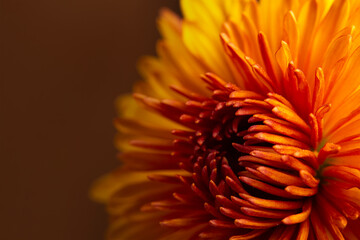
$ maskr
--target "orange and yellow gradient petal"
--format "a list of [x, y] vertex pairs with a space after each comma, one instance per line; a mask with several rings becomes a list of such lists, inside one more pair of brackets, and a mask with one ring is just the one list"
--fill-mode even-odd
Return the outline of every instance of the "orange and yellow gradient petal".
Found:
[[355, 0], [259, 0], [181, 0], [181, 6], [184, 18], [180, 18], [168, 10], [162, 10], [158, 22], [162, 38], [157, 45], [158, 57], [143, 57], [139, 63], [139, 70], [145, 80], [135, 85], [133, 96], [122, 96], [118, 102], [119, 117], [114, 121], [118, 132], [116, 139], [121, 165], [118, 169], [99, 180], [92, 191], [93, 198], [107, 204], [110, 220], [108, 239], [132, 240], [137, 239], [217, 239], [221, 240], [258, 239], [359, 239], [360, 183], [360, 69], [357, 64], [360, 59], [360, 2]]

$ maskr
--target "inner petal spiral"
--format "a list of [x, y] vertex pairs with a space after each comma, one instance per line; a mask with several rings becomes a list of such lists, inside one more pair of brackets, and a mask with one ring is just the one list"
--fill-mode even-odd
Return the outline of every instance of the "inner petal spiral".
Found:
[[[309, 218], [313, 202], [312, 198], [318, 191], [319, 180], [315, 177], [319, 168], [318, 153], [314, 150], [317, 146], [317, 140], [321, 134], [321, 117], [310, 114], [309, 118], [305, 120], [298, 116], [294, 107], [283, 96], [273, 93], [269, 93], [264, 96], [255, 92], [242, 90], [230, 83], [226, 83], [213, 74], [207, 74], [202, 77], [212, 92], [211, 97], [205, 97], [190, 93], [183, 89], [174, 87], [174, 90], [188, 98], [185, 103], [169, 100], [158, 102], [140, 95], [135, 96], [152, 108], [169, 118], [193, 130], [175, 130], [171, 133], [178, 137], [174, 142], [174, 150], [171, 155], [181, 168], [190, 173], [192, 177], [178, 176], [182, 182], [189, 185], [193, 193], [197, 195], [209, 215], [208, 220], [211, 226], [215, 228], [241, 229], [243, 234], [244, 229], [252, 229], [257, 234], [282, 224], [289, 225], [300, 224], [299, 233], [308, 232]], [[325, 155], [329, 152], [324, 146], [319, 155]], [[168, 221], [164, 221], [164, 225], [173, 225]]]

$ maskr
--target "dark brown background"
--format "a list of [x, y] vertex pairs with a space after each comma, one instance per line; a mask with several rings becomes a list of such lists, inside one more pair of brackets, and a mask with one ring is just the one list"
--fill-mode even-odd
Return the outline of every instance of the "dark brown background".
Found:
[[88, 190], [92, 181], [115, 166], [117, 162], [113, 145], [113, 138], [115, 131], [111, 123], [115, 115], [113, 102], [116, 96], [131, 89], [131, 83], [138, 79], [135, 68], [136, 59], [143, 54], [154, 54], [155, 42], [158, 37], [155, 25], [155, 19], [160, 6], [168, 6], [174, 9], [178, 8], [178, 0], [9, 0], [0, 2], [1, 30], [0, 39], [1, 43], [0, 110], [0, 152], [1, 156], [0, 203], [0, 239], [9, 240], [73, 240], [95, 240], [102, 239], [107, 220], [103, 207], [88, 200]]

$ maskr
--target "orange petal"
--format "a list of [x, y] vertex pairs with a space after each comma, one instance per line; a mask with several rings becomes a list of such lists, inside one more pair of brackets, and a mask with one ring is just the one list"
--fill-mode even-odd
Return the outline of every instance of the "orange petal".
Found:
[[266, 176], [280, 184], [287, 186], [289, 185], [302, 186], [304, 185], [302, 180], [299, 177], [286, 173], [270, 168], [262, 166], [260, 167], [258, 167], [257, 170]]
[[287, 201], [275, 200], [263, 199], [255, 197], [245, 194], [239, 194], [240, 196], [241, 197], [247, 200], [251, 203], [257, 206], [266, 208], [270, 209], [289, 210], [294, 210], [300, 208], [303, 204], [303, 202], [301, 201]]
[[235, 225], [238, 227], [244, 228], [255, 229], [267, 229], [273, 227], [274, 227], [280, 224], [280, 221], [268, 220], [258, 220], [240, 219], [236, 219], [235, 221]]
[[307, 199], [304, 203], [303, 207], [302, 208], [302, 212], [297, 214], [292, 215], [287, 217], [282, 220], [283, 223], [288, 225], [292, 224], [296, 224], [304, 221], [308, 218], [311, 212], [312, 204], [312, 199]]
[[318, 189], [316, 188], [303, 188], [295, 186], [287, 186], [284, 190], [296, 196], [310, 197], [311, 196], [315, 195], [318, 191]]

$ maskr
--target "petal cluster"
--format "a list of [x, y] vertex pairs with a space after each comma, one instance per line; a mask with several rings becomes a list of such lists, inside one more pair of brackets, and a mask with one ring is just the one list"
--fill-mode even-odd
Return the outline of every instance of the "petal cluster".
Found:
[[122, 96], [118, 104], [120, 115], [115, 124], [119, 132], [116, 140], [122, 165], [115, 171], [99, 180], [93, 192], [94, 198], [107, 203], [111, 221], [108, 233], [108, 239], [172, 239], [217, 239], [221, 240], [260, 239], [360, 239], [359, 217], [360, 205], [360, 104], [360, 70], [357, 64], [360, 59], [359, 17], [360, 5], [356, 0], [289, 0], [278, 1], [260, 0], [182, 0], [183, 20], [166, 9], [161, 12], [159, 25], [163, 38], [157, 45], [158, 57], [146, 57], [138, 64], [145, 81], [136, 84], [133, 97]]

